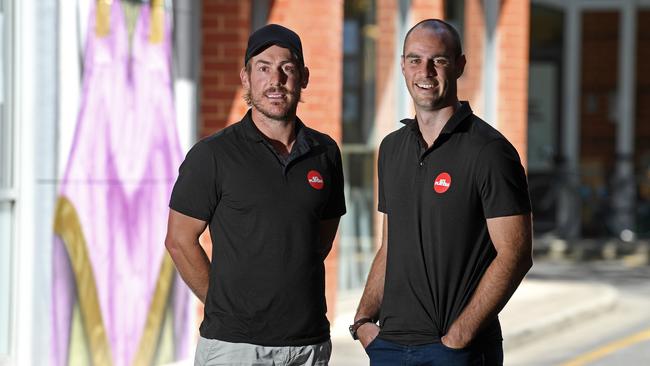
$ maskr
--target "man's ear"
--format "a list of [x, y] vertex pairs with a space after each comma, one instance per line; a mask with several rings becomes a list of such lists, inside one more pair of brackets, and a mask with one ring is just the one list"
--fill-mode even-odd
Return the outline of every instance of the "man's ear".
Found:
[[303, 70], [301, 84], [301, 88], [304, 89], [307, 87], [309, 80], [309, 69], [306, 67], [304, 67]]
[[463, 75], [464, 69], [466, 65], [466, 58], [464, 54], [459, 56], [456, 62], [456, 66], [457, 72], [456, 78], [461, 78], [459, 77]]
[[246, 69], [246, 67], [243, 67], [240, 72], [240, 77], [243, 88], [246, 90], [250, 89], [250, 84], [249, 75]]

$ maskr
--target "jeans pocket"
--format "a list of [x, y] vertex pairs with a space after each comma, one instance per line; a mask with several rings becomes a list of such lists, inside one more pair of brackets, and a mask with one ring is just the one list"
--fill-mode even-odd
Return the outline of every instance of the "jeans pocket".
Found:
[[372, 346], [374, 346], [378, 340], [378, 337], [375, 337], [371, 342], [367, 344], [364, 350], [365, 350], [367, 354], [369, 350]]
[[449, 347], [444, 344], [441, 342], [440, 341], [440, 346], [445, 350], [451, 352], [460, 353], [465, 352], [469, 352], [470, 348], [469, 346], [461, 348], [455, 348]]
[[483, 365], [483, 356], [481, 352], [475, 347], [471, 345], [463, 348], [452, 348], [445, 345], [440, 342], [440, 348], [442, 351], [441, 358], [445, 363], [462, 366], [466, 366]]

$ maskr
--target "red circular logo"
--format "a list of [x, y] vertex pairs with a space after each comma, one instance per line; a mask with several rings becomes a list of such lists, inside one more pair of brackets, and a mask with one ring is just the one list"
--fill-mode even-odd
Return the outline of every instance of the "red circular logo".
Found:
[[318, 171], [314, 170], [312, 170], [308, 172], [307, 176], [307, 180], [310, 185], [315, 189], [320, 190], [324, 187], [324, 181], [321, 175]]
[[446, 192], [449, 188], [451, 185], [451, 178], [449, 174], [445, 172], [443, 172], [438, 175], [435, 180], [433, 188], [436, 192], [440, 194]]

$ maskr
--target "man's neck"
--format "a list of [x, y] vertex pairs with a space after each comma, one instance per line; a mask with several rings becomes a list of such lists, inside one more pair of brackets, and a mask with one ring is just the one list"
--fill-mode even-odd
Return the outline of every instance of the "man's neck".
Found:
[[432, 146], [434, 142], [438, 137], [446, 124], [458, 108], [460, 103], [457, 100], [447, 106], [434, 110], [424, 110], [416, 107], [416, 117], [419, 129], [423, 139], [426, 144], [427, 148]]
[[278, 120], [269, 118], [253, 108], [251, 117], [255, 125], [265, 138], [271, 143], [278, 153], [282, 155], [288, 155], [296, 139], [295, 123], [296, 119], [295, 115], [284, 120]]

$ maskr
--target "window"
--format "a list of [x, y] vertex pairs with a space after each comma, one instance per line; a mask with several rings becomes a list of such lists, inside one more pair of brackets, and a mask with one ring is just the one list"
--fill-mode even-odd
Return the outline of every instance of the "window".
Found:
[[464, 32], [465, 4], [465, 0], [457, 0], [451, 1], [447, 0], [445, 3], [445, 20], [457, 29], [458, 33], [462, 41]]
[[374, 207], [374, 190], [375, 146], [371, 138], [375, 115], [375, 39], [376, 35], [375, 14], [375, 0], [351, 0], [344, 3], [343, 44], [343, 90], [342, 103], [343, 139], [342, 154], [344, 167], [347, 214], [341, 219], [341, 240], [339, 246], [339, 289], [344, 290], [362, 288], [375, 253], [373, 233]]

